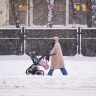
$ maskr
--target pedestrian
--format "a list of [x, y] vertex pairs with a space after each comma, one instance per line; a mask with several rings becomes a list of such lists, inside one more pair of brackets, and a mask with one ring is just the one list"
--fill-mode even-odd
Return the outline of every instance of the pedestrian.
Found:
[[68, 74], [65, 68], [64, 63], [62, 51], [61, 46], [59, 42], [59, 37], [54, 37], [54, 40], [51, 45], [53, 47], [49, 54], [50, 54], [52, 58], [51, 57], [51, 62], [50, 69], [48, 73], [48, 75], [52, 76], [54, 69], [60, 69], [63, 75], [67, 75]]

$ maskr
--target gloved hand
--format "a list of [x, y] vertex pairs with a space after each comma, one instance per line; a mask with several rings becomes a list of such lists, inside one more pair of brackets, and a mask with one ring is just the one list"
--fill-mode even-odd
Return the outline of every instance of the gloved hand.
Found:
[[46, 61], [49, 61], [50, 59], [50, 53], [49, 49], [46, 53], [46, 58], [45, 56]]
[[46, 54], [49, 54], [50, 52], [50, 50], [48, 50], [47, 49]]

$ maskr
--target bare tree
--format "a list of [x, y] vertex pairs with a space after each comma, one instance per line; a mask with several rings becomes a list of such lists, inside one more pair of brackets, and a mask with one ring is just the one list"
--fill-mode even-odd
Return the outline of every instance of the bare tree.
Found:
[[20, 28], [19, 21], [16, 14], [15, 5], [14, 0], [11, 0], [11, 3], [12, 13], [16, 27], [16, 28]]
[[56, 0], [47, 0], [48, 8], [48, 22], [47, 27], [52, 28], [53, 22], [53, 11], [54, 7], [53, 9], [54, 5], [54, 1]]
[[87, 27], [92, 27], [92, 5], [91, 0], [86, 0], [87, 6], [87, 10], [88, 8], [87, 13]]
[[76, 25], [76, 9], [74, 7], [74, 0], [71, 0], [72, 13], [72, 27], [74, 27], [75, 29]]

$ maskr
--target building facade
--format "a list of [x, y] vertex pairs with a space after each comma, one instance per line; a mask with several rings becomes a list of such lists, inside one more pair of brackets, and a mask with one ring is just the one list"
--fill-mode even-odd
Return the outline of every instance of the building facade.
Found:
[[[47, 23], [48, 15], [48, 7], [47, 0], [0, 0], [0, 27], [13, 27], [15, 26], [14, 19], [14, 17], [19, 22], [20, 26], [32, 27], [37, 26], [46, 27]], [[55, 25], [68, 26], [72, 24], [73, 17], [72, 15], [73, 13], [72, 8], [72, 4], [71, 0], [55, 0], [53, 14], [53, 24], [55, 28]], [[87, 10], [86, 5], [86, 0], [73, 0], [74, 2], [74, 8], [76, 8], [76, 24], [85, 25], [86, 25], [87, 20], [86, 19], [86, 14]], [[13, 7], [12, 7], [14, 4], [14, 10], [12, 9]], [[81, 11], [81, 7], [82, 5], [82, 9]], [[15, 17], [16, 15], [16, 18]]]

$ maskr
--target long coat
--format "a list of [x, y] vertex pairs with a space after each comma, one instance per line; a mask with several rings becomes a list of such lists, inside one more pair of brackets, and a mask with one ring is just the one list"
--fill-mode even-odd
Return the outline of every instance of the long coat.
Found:
[[53, 48], [50, 53], [51, 57], [52, 56], [51, 60], [51, 64], [50, 69], [53, 69], [64, 68], [64, 63], [63, 56], [60, 44], [59, 43], [58, 41], [57, 44], [56, 42]]

